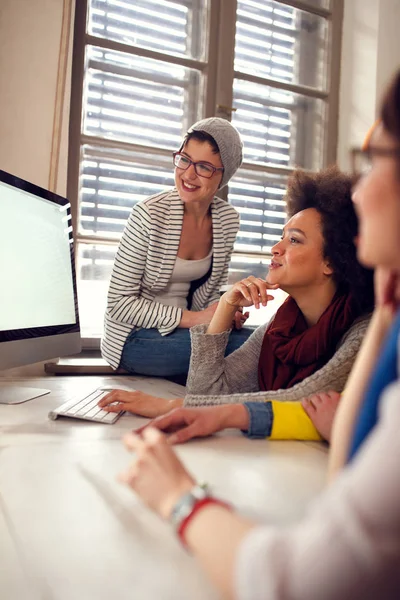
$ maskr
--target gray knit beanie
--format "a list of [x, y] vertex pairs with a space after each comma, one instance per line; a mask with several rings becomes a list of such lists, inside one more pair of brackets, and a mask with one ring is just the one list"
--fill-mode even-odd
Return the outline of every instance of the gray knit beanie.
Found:
[[224, 168], [223, 176], [219, 188], [220, 189], [226, 185], [242, 164], [243, 158], [243, 144], [239, 132], [230, 122], [225, 119], [217, 117], [211, 117], [199, 121], [190, 127], [187, 133], [189, 134], [194, 131], [202, 131], [208, 134], [214, 139], [218, 146], [220, 153], [222, 164]]

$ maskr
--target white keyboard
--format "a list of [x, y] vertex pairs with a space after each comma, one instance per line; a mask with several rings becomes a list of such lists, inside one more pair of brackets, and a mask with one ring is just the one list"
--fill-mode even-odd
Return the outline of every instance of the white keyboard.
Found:
[[83, 398], [80, 398], [68, 401], [57, 408], [57, 409], [50, 411], [48, 415], [50, 419], [54, 420], [60, 417], [67, 417], [86, 420], [100, 423], [113, 424], [122, 415], [124, 411], [120, 411], [119, 413], [108, 412], [99, 408], [98, 403], [102, 398], [108, 394], [111, 390], [98, 389]]

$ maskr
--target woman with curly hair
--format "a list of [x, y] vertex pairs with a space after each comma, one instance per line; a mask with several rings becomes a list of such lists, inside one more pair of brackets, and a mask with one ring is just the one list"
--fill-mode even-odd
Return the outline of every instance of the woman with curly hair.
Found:
[[[333, 167], [314, 174], [296, 170], [289, 184], [287, 194], [288, 220], [284, 228], [282, 238], [272, 249], [272, 259], [267, 280], [249, 277], [237, 283], [223, 295], [210, 324], [191, 328], [192, 355], [184, 406], [154, 423], [161, 429], [178, 428], [173, 440], [182, 442], [194, 436], [208, 435], [227, 427], [236, 427], [246, 431], [250, 437], [321, 439], [299, 401], [317, 393], [333, 390], [328, 396], [314, 398], [316, 408], [325, 400], [319, 421], [321, 436], [328, 438], [339, 394], [344, 386], [368, 323], [368, 314], [373, 308], [373, 274], [358, 263], [354, 243], [357, 233], [357, 221], [351, 198], [351, 178]], [[290, 295], [270, 321], [256, 330], [244, 345], [229, 356], [223, 357], [229, 339], [232, 319], [236, 311], [253, 305], [257, 308], [274, 299], [267, 291], [279, 287]], [[101, 404], [110, 411], [126, 410], [145, 416], [155, 417], [182, 405], [182, 400], [169, 401], [141, 393], [115, 390]], [[189, 408], [207, 405], [207, 409]], [[303, 405], [309, 412], [309, 402]]]

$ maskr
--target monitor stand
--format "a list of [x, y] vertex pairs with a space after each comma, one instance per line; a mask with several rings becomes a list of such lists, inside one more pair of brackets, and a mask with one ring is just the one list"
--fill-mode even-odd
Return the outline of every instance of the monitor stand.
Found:
[[10, 405], [15, 404], [19, 404], [50, 393], [50, 390], [46, 389], [37, 388], [23, 387], [11, 385], [4, 385], [4, 386], [0, 384], [0, 404], [6, 404]]

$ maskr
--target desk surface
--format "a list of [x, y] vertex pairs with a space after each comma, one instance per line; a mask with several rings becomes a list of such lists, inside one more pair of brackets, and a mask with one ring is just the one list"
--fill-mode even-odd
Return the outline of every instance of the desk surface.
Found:
[[[50, 394], [20, 405], [0, 405], [0, 597], [9, 600], [180, 600], [214, 599], [215, 595], [192, 558], [183, 550], [166, 525], [148, 511], [130, 491], [116, 481], [116, 475], [125, 468], [130, 458], [119, 441], [124, 432], [143, 423], [143, 419], [125, 414], [113, 426], [65, 419], [54, 421], [47, 420], [48, 412], [75, 394], [83, 395], [101, 385], [138, 389], [167, 398], [182, 397], [183, 387], [164, 380], [128, 377], [47, 377], [24, 382], [28, 387], [46, 387], [52, 390]], [[232, 431], [208, 439], [193, 441], [176, 449], [197, 480], [208, 481], [217, 495], [231, 501], [243, 513], [270, 523], [288, 523], [302, 515], [310, 501], [323, 488], [327, 463], [327, 450], [323, 445], [298, 442], [251, 441]]]

